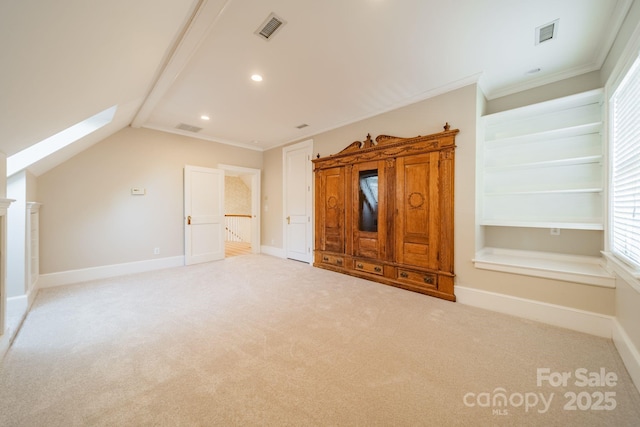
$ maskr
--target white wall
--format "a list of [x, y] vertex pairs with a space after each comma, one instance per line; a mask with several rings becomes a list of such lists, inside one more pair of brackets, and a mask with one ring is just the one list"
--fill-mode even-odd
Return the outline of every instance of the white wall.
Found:
[[[183, 169], [186, 164], [215, 168], [220, 163], [258, 169], [262, 169], [262, 152], [146, 129], [125, 128], [37, 178], [38, 201], [43, 203], [40, 213], [40, 273], [44, 274], [135, 262], [184, 255], [183, 220]], [[133, 186], [146, 188], [145, 196], [132, 196], [130, 190]], [[155, 256], [152, 250], [160, 247], [160, 254]]]
[[602, 87], [601, 76], [599, 70], [588, 73], [531, 89], [488, 101], [486, 110], [483, 114], [490, 114], [550, 100], [583, 92]]
[[[449, 122], [453, 129], [458, 128], [460, 132], [456, 139], [455, 218], [455, 259], [456, 285], [476, 290], [484, 291], [609, 315], [614, 313], [615, 291], [611, 289], [554, 280], [476, 269], [471, 261], [475, 255], [479, 229], [476, 224], [476, 125], [478, 109], [484, 104], [475, 84], [430, 99], [321, 134], [313, 136], [315, 153], [325, 156], [336, 153], [354, 141], [364, 139], [369, 132], [374, 138], [380, 134], [387, 134], [404, 137], [440, 132], [445, 122]], [[274, 203], [281, 181], [282, 167], [280, 157], [281, 147], [265, 153], [265, 186], [263, 196], [269, 197], [268, 211], [263, 213], [265, 245], [271, 237], [281, 247], [281, 203]], [[572, 82], [571, 87], [580, 87], [580, 82]]]
[[262, 216], [261, 237], [262, 245], [282, 250], [284, 248], [282, 223], [283, 213], [283, 193], [282, 195], [283, 184], [282, 179], [283, 163], [282, 147], [263, 152], [264, 169], [261, 193], [262, 198], [261, 205]]

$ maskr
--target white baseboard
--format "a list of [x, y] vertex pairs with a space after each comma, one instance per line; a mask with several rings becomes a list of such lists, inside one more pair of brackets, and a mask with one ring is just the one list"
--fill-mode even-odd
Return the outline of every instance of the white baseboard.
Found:
[[21, 326], [35, 299], [39, 288], [37, 282], [28, 294], [15, 297], [8, 298], [6, 306], [6, 329], [0, 339], [0, 362], [8, 350]]
[[261, 253], [268, 255], [274, 256], [280, 258], [286, 258], [286, 252], [281, 248], [277, 248], [275, 247], [262, 245], [261, 248]]
[[611, 339], [614, 317], [572, 308], [485, 291], [456, 285], [455, 290], [456, 298], [459, 303], [532, 320], [577, 331]]
[[21, 316], [27, 312], [29, 304], [29, 299], [27, 295], [20, 295], [22, 296], [8, 298], [6, 307], [7, 309], [7, 317], [12, 318]]
[[143, 272], [168, 268], [178, 267], [184, 265], [184, 256], [171, 257], [119, 264], [96, 267], [45, 274], [39, 275], [39, 288], [47, 288], [65, 285], [87, 281]]
[[1, 363], [8, 350], [10, 345], [10, 342], [11, 338], [9, 333], [7, 329], [1, 336], [0, 334], [0, 361]]
[[636, 348], [624, 329], [615, 318], [613, 321], [613, 341], [631, 378], [640, 393], [640, 351]]

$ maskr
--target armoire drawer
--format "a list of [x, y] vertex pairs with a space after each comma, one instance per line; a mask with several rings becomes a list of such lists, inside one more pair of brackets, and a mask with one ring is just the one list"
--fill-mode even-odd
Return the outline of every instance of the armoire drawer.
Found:
[[335, 266], [344, 267], [344, 259], [343, 257], [331, 255], [323, 254], [321, 258], [322, 262], [326, 264], [335, 265]]
[[428, 273], [398, 268], [397, 273], [397, 279], [403, 281], [421, 285], [423, 287], [427, 287], [437, 289], [437, 275], [435, 274]]
[[384, 275], [384, 269], [382, 264], [361, 261], [355, 260], [354, 263], [354, 268], [357, 270], [375, 274], [380, 275]]

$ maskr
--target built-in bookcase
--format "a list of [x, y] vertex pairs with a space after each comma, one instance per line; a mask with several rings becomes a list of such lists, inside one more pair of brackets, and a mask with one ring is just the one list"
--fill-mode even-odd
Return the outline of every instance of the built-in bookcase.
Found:
[[[604, 145], [604, 122], [603, 89], [599, 89], [482, 117], [480, 121], [477, 170], [479, 220], [482, 241], [505, 241], [504, 236], [513, 229], [522, 241], [511, 242], [511, 247], [484, 247], [482, 243], [474, 261], [475, 267], [610, 287], [614, 285], [611, 275], [602, 268], [603, 263], [596, 250], [589, 256], [581, 255], [579, 249], [572, 253], [545, 249], [553, 245], [548, 235], [559, 235], [562, 229], [574, 231], [557, 238], [563, 247], [572, 246], [582, 250], [581, 243], [588, 240], [593, 241], [594, 235], [584, 233], [603, 233], [605, 220], [605, 194], [606, 160]], [[550, 229], [545, 240], [539, 229]], [[568, 235], [575, 236], [576, 242], [567, 242]]]
[[597, 90], [491, 115], [483, 116], [484, 140], [481, 165], [483, 177], [481, 225], [598, 230], [603, 230], [604, 184], [603, 117], [602, 90]]

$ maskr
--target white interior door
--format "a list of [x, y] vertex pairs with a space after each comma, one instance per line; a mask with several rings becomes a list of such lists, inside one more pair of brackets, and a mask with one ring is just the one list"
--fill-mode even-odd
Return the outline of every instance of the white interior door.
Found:
[[312, 204], [311, 200], [312, 174], [311, 158], [313, 146], [313, 142], [309, 140], [283, 148], [284, 178], [284, 233], [286, 257], [304, 262], [311, 263], [312, 259], [311, 243], [312, 239], [312, 225], [311, 216]]
[[225, 174], [223, 170], [191, 166], [185, 166], [184, 179], [185, 265], [194, 264], [216, 260], [224, 259], [225, 252], [224, 239], [224, 178]]

